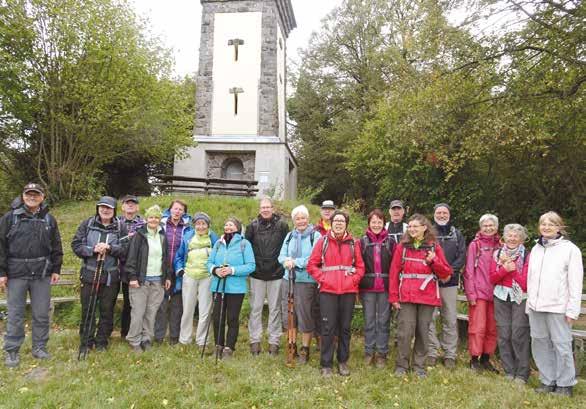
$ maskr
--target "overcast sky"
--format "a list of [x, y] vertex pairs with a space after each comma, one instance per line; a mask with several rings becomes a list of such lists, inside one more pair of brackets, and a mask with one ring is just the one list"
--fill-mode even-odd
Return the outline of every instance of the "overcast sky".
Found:
[[[175, 71], [180, 76], [196, 73], [198, 64], [198, 53], [200, 37], [201, 11], [201, 5], [199, 0], [132, 0], [134, 4], [138, 14], [149, 19], [153, 34], [160, 36], [165, 44], [174, 50], [176, 64]], [[298, 27], [291, 32], [288, 41], [288, 57], [297, 60], [297, 48], [305, 48], [312, 32], [320, 29], [320, 21], [337, 5], [343, 0], [292, 0], [293, 9]]]

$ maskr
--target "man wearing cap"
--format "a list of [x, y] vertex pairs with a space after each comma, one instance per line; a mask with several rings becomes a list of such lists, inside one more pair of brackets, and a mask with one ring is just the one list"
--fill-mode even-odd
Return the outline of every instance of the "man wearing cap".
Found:
[[332, 200], [324, 200], [321, 205], [320, 214], [321, 218], [315, 225], [315, 230], [319, 232], [321, 236], [325, 236], [331, 228], [331, 217], [336, 208]]
[[[122, 214], [120, 218], [121, 223], [125, 225], [127, 229], [129, 238], [133, 236], [138, 229], [146, 224], [146, 221], [138, 214], [139, 210], [139, 200], [137, 196], [129, 194], [121, 198], [121, 204]], [[121, 286], [123, 297], [123, 305], [121, 315], [121, 337], [125, 338], [129, 331], [131, 315], [131, 308], [129, 294], [128, 278], [125, 269], [125, 261], [121, 258], [119, 268], [120, 268]]]
[[[81, 282], [80, 295], [82, 307], [82, 312], [80, 326], [80, 351], [84, 352], [95, 347], [99, 352], [107, 349], [108, 341], [113, 329], [113, 313], [120, 285], [119, 260], [125, 258], [128, 245], [128, 232], [126, 227], [116, 216], [116, 199], [105, 195], [96, 203], [96, 214], [81, 223], [78, 227], [71, 244], [74, 253], [83, 260], [80, 273]], [[99, 310], [99, 320], [96, 333], [94, 316], [89, 317], [89, 328], [84, 327], [92, 296], [98, 287], [97, 298], [97, 305], [93, 311]], [[98, 264], [98, 255], [105, 256], [100, 277], [96, 276]]]
[[39, 184], [29, 183], [24, 187], [22, 196], [13, 201], [11, 210], [0, 218], [0, 289], [8, 288], [7, 300], [8, 318], [4, 339], [5, 361], [6, 367], [17, 367], [20, 362], [19, 351], [25, 337], [25, 327], [24, 323], [27, 291], [30, 295], [32, 316], [32, 357], [39, 359], [51, 358], [46, 348], [49, 337], [50, 320], [49, 316], [51, 291], [49, 286], [58, 282], [62, 263], [63, 253], [60, 234], [55, 218], [48, 213], [48, 208], [44, 201], [44, 190]]
[[[449, 369], [454, 369], [456, 364], [458, 335], [457, 326], [457, 290], [459, 282], [459, 273], [465, 264], [466, 256], [466, 241], [460, 230], [454, 227], [451, 222], [451, 209], [447, 203], [439, 203], [434, 206], [434, 226], [438, 233], [437, 240], [442, 248], [446, 259], [453, 269], [453, 273], [449, 281], [444, 283], [440, 281], [440, 288], [441, 306], [434, 315], [434, 320], [430, 323], [429, 340], [429, 347], [427, 363], [432, 366], [436, 364], [440, 349], [444, 349], [444, 365]], [[442, 331], [439, 341], [436, 333], [436, 327], [435, 320], [439, 312], [442, 322]]]
[[258, 216], [246, 229], [245, 238], [252, 244], [256, 265], [255, 272], [251, 273], [250, 284], [250, 295], [249, 299], [251, 309], [248, 326], [250, 338], [250, 350], [253, 357], [261, 352], [261, 344], [263, 328], [262, 321], [262, 313], [265, 297], [267, 298], [269, 307], [268, 332], [269, 354], [273, 356], [277, 355], [279, 350], [280, 337], [282, 333], [282, 324], [280, 304], [281, 298], [281, 280], [284, 276], [284, 269], [278, 260], [282, 244], [289, 230], [287, 223], [278, 215], [274, 213], [273, 203], [270, 199], [266, 198], [260, 201], [260, 211]]
[[389, 238], [397, 245], [401, 240], [402, 236], [407, 229], [407, 224], [403, 222], [405, 211], [404, 203], [400, 200], [392, 200], [389, 206], [389, 210], [390, 220], [385, 227], [388, 233]]

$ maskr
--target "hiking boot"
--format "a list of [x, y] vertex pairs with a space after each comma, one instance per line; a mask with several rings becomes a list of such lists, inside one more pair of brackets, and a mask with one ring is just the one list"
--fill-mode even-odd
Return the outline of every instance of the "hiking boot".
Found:
[[382, 369], [386, 367], [387, 357], [387, 355], [378, 353], [375, 357], [375, 367], [379, 369]]
[[437, 364], [437, 358], [432, 356], [428, 356], [426, 360], [426, 366], [433, 367], [435, 367]]
[[221, 355], [222, 359], [231, 359], [233, 356], [233, 352], [234, 352], [231, 348], [227, 347], [224, 347]]
[[255, 342], [250, 344], [250, 351], [253, 356], [257, 356], [260, 354], [261, 350], [261, 345], [259, 342]]
[[300, 364], [307, 364], [309, 357], [309, 347], [305, 346], [301, 346], [297, 360], [297, 362]]
[[177, 345], [179, 341], [179, 338], [177, 337], [170, 337], [169, 341], [169, 345]]
[[322, 377], [326, 378], [330, 378], [334, 375], [333, 374], [332, 368], [321, 368], [320, 372]]
[[203, 351], [205, 356], [209, 356], [213, 354], [214, 353], [213, 348], [209, 347], [210, 346], [198, 345], [198, 346], [201, 355], [202, 350]]
[[269, 355], [275, 357], [278, 355], [279, 351], [279, 345], [271, 344], [269, 344], [269, 350], [268, 348]]
[[215, 354], [217, 355], [218, 359], [222, 359], [223, 353], [223, 347], [219, 345], [216, 345], [215, 350]]
[[475, 371], [479, 371], [478, 372], [484, 369], [482, 365], [478, 359], [478, 357], [472, 357], [472, 359], [470, 361], [470, 368]]
[[425, 370], [421, 368], [419, 368], [415, 370], [415, 373], [418, 378], [423, 379], [427, 378], [427, 374]]
[[528, 381], [525, 379], [519, 377], [515, 377], [513, 381], [516, 384], [522, 385], [526, 385]]
[[497, 374], [499, 373], [498, 369], [495, 368], [490, 361], [490, 356], [487, 354], [482, 354], [480, 358], [480, 363], [483, 369], [490, 372]]
[[394, 372], [394, 376], [399, 377], [404, 377], [407, 375], [407, 371], [406, 369], [401, 367], [397, 367]]
[[541, 383], [539, 387], [535, 389], [535, 392], [538, 393], [542, 394], [549, 393], [554, 393], [556, 390], [556, 386], [554, 385], [546, 385], [542, 383]]
[[138, 354], [143, 353], [143, 349], [141, 345], [140, 344], [138, 345], [131, 345], [132, 351], [133, 352]]
[[365, 353], [364, 358], [364, 364], [367, 366], [369, 366], [373, 364], [374, 360], [374, 356], [373, 354]]
[[573, 388], [572, 386], [564, 387], [557, 386], [553, 394], [558, 395], [570, 397], [574, 396], [573, 395]]
[[456, 368], [456, 363], [455, 359], [451, 358], [445, 358], [444, 361], [444, 365], [446, 369], [452, 370]]
[[5, 360], [5, 366], [9, 368], [13, 368], [18, 367], [20, 363], [20, 359], [19, 352], [17, 351], [9, 351], [6, 353]]
[[510, 374], [505, 374], [505, 379], [510, 381], [514, 381], [515, 378], [514, 375]]
[[350, 374], [350, 370], [347, 364], [348, 363], [339, 363], [338, 371], [341, 376], [349, 376]]
[[98, 344], [100, 345], [96, 345], [95, 350], [98, 352], [103, 352], [107, 351], [107, 345], [103, 344]]
[[32, 356], [37, 359], [43, 360], [47, 360], [51, 357], [49, 353], [47, 352], [46, 348], [42, 347], [43, 348], [36, 348], [32, 350]]
[[142, 341], [140, 345], [141, 349], [145, 352], [151, 349], [152, 347], [152, 345], [150, 341]]

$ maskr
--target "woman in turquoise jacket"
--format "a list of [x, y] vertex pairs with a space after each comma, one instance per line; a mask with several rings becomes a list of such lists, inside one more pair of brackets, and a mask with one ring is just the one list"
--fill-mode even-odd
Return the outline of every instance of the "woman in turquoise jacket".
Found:
[[[302, 346], [299, 353], [298, 362], [302, 364], [307, 363], [309, 356], [309, 348], [313, 333], [319, 334], [318, 328], [319, 320], [319, 294], [316, 281], [308, 273], [306, 267], [314, 245], [322, 235], [309, 223], [309, 212], [305, 206], [301, 205], [292, 210], [291, 214], [294, 224], [294, 230], [288, 233], [283, 243], [278, 260], [285, 267], [285, 273], [282, 283], [281, 291], [282, 297], [282, 316], [287, 318], [288, 294], [291, 275], [294, 276], [294, 305], [298, 331], [302, 333]], [[287, 326], [287, 320], [283, 318], [283, 325]]]
[[[209, 257], [207, 263], [208, 270], [213, 277], [210, 288], [213, 294], [213, 319], [217, 353], [222, 358], [230, 358], [234, 352], [239, 330], [239, 317], [244, 297], [247, 291], [247, 276], [255, 271], [256, 266], [252, 247], [249, 241], [241, 236], [241, 222], [234, 217], [229, 217], [225, 222], [223, 235], [215, 244]], [[227, 336], [225, 329], [227, 321]]]

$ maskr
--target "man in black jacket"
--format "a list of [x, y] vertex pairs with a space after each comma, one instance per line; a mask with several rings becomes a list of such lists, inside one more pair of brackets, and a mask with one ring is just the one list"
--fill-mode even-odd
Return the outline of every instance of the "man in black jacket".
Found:
[[438, 232], [438, 240], [444, 252], [446, 259], [453, 269], [453, 273], [449, 281], [445, 283], [440, 283], [440, 294], [442, 305], [439, 309], [442, 321], [442, 331], [439, 341], [436, 332], [435, 318], [437, 317], [437, 308], [430, 326], [429, 340], [428, 365], [436, 365], [440, 348], [444, 349], [444, 365], [449, 369], [455, 368], [457, 353], [457, 342], [458, 338], [457, 323], [457, 293], [460, 270], [464, 267], [466, 256], [466, 240], [460, 231], [452, 225], [449, 205], [445, 203], [440, 203], [434, 206], [434, 226]]
[[260, 214], [246, 229], [245, 237], [252, 243], [256, 264], [256, 270], [250, 277], [250, 295], [249, 299], [251, 309], [248, 326], [250, 338], [251, 355], [258, 355], [261, 351], [261, 344], [263, 328], [262, 323], [262, 313], [265, 297], [268, 299], [269, 312], [268, 329], [269, 354], [274, 355], [278, 354], [280, 338], [282, 333], [282, 326], [280, 306], [281, 294], [281, 280], [284, 275], [284, 270], [278, 259], [282, 244], [289, 230], [287, 223], [274, 213], [273, 203], [270, 199], [265, 198], [260, 201]]
[[51, 358], [46, 348], [49, 337], [50, 320], [49, 316], [51, 291], [50, 285], [58, 282], [62, 263], [63, 253], [60, 234], [55, 218], [48, 213], [49, 209], [44, 202], [44, 190], [39, 184], [29, 183], [24, 187], [22, 196], [13, 202], [12, 209], [0, 219], [0, 288], [8, 288], [7, 302], [8, 312], [8, 320], [4, 339], [5, 363], [6, 367], [16, 367], [20, 364], [19, 350], [25, 338], [24, 322], [27, 293], [30, 293], [32, 316], [32, 356], [38, 359], [46, 359]]
[[[107, 350], [108, 341], [113, 329], [113, 312], [120, 286], [119, 260], [125, 258], [128, 245], [128, 235], [126, 227], [116, 216], [116, 199], [108, 196], [103, 196], [96, 205], [96, 215], [84, 221], [79, 225], [71, 244], [74, 253], [83, 260], [80, 272], [81, 285], [80, 294], [82, 309], [82, 317], [80, 327], [80, 336], [85, 338], [81, 339], [80, 348], [81, 353], [95, 347], [99, 351]], [[89, 308], [92, 295], [98, 287], [97, 298], [98, 305], [94, 311], [99, 311], [99, 320], [96, 333], [94, 316], [89, 317], [89, 329], [84, 327]], [[98, 264], [98, 255], [104, 255], [104, 260], [101, 276], [98, 281], [96, 274]]]

